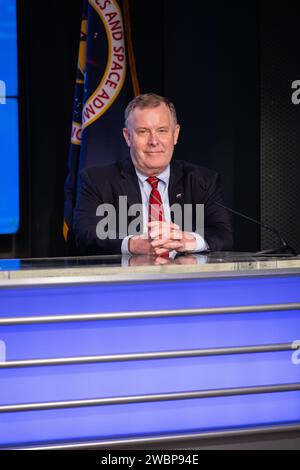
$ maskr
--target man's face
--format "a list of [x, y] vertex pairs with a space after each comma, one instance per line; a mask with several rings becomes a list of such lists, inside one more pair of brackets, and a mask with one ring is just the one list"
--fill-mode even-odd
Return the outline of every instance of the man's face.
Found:
[[147, 176], [154, 176], [160, 174], [169, 164], [172, 158], [174, 149], [178, 139], [180, 128], [178, 124], [176, 126], [169, 108], [163, 103], [156, 107], [143, 109], [135, 108], [130, 115], [128, 121], [128, 128], [123, 129], [124, 137], [129, 147], [132, 160], [135, 167], [142, 173]]

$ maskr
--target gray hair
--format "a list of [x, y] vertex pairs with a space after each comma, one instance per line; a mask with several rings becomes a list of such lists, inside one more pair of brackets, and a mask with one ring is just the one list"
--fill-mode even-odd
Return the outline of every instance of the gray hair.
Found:
[[142, 94], [134, 98], [128, 105], [125, 111], [125, 127], [128, 127], [128, 121], [131, 113], [137, 108], [142, 109], [151, 108], [155, 108], [163, 104], [167, 106], [171, 113], [175, 126], [177, 123], [177, 117], [176, 110], [174, 104], [164, 97], [158, 95], [154, 93], [149, 93], [145, 94]]

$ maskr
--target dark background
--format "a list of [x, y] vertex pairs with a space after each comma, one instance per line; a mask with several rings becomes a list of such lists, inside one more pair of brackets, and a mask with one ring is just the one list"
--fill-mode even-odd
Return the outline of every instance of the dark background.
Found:
[[[196, 0], [130, 0], [134, 46], [141, 91], [162, 93], [175, 102], [182, 128], [180, 141], [176, 150], [176, 158], [189, 160], [218, 170], [222, 178], [224, 196], [227, 204], [235, 209], [274, 225], [300, 253], [300, 224], [298, 215], [300, 204], [299, 180], [300, 176], [300, 108], [291, 103], [291, 83], [300, 78], [300, 7], [281, 2], [270, 10], [270, 2], [256, 0], [200, 2]], [[66, 253], [62, 235], [63, 213], [63, 186], [66, 177], [81, 16], [81, 0], [50, 0], [43, 2], [36, 0], [19, 0], [19, 65], [20, 98], [21, 226], [17, 236], [0, 236], [0, 257], [37, 257], [62, 256]], [[255, 225], [233, 216], [236, 250], [251, 251], [276, 245], [276, 237]]]

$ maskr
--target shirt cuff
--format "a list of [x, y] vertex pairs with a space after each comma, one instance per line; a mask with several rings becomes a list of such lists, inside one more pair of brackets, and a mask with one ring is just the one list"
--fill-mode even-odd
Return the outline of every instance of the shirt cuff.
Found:
[[124, 238], [121, 245], [121, 251], [122, 255], [129, 255], [131, 254], [129, 250], [129, 240], [131, 237], [132, 236], [128, 236]]
[[196, 241], [196, 247], [194, 251], [191, 253], [197, 253], [207, 251], [209, 251], [209, 246], [201, 235], [197, 233], [190, 233], [195, 237]]

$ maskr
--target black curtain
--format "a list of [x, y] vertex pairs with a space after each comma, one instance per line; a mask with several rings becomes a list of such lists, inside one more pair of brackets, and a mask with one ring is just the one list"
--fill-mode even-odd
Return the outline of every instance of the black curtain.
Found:
[[[175, 102], [182, 127], [181, 139], [174, 158], [186, 159], [218, 170], [222, 176], [225, 200], [229, 205], [254, 217], [259, 217], [259, 136], [259, 18], [257, 2], [248, 0], [241, 5], [236, 1], [217, 1], [210, 5], [194, 0], [188, 0], [184, 5], [178, 0], [130, 0], [132, 26], [138, 73], [142, 92], [153, 91], [167, 96]], [[19, 0], [19, 33], [21, 120], [21, 182], [22, 216], [20, 233], [16, 238], [16, 255], [30, 257], [60, 256], [65, 254], [62, 232], [63, 214], [63, 190], [67, 167], [81, 15], [81, 0], [66, 1], [50, 0], [46, 2]], [[233, 218], [236, 231], [236, 250], [255, 250], [259, 243], [259, 231], [255, 225]]]

